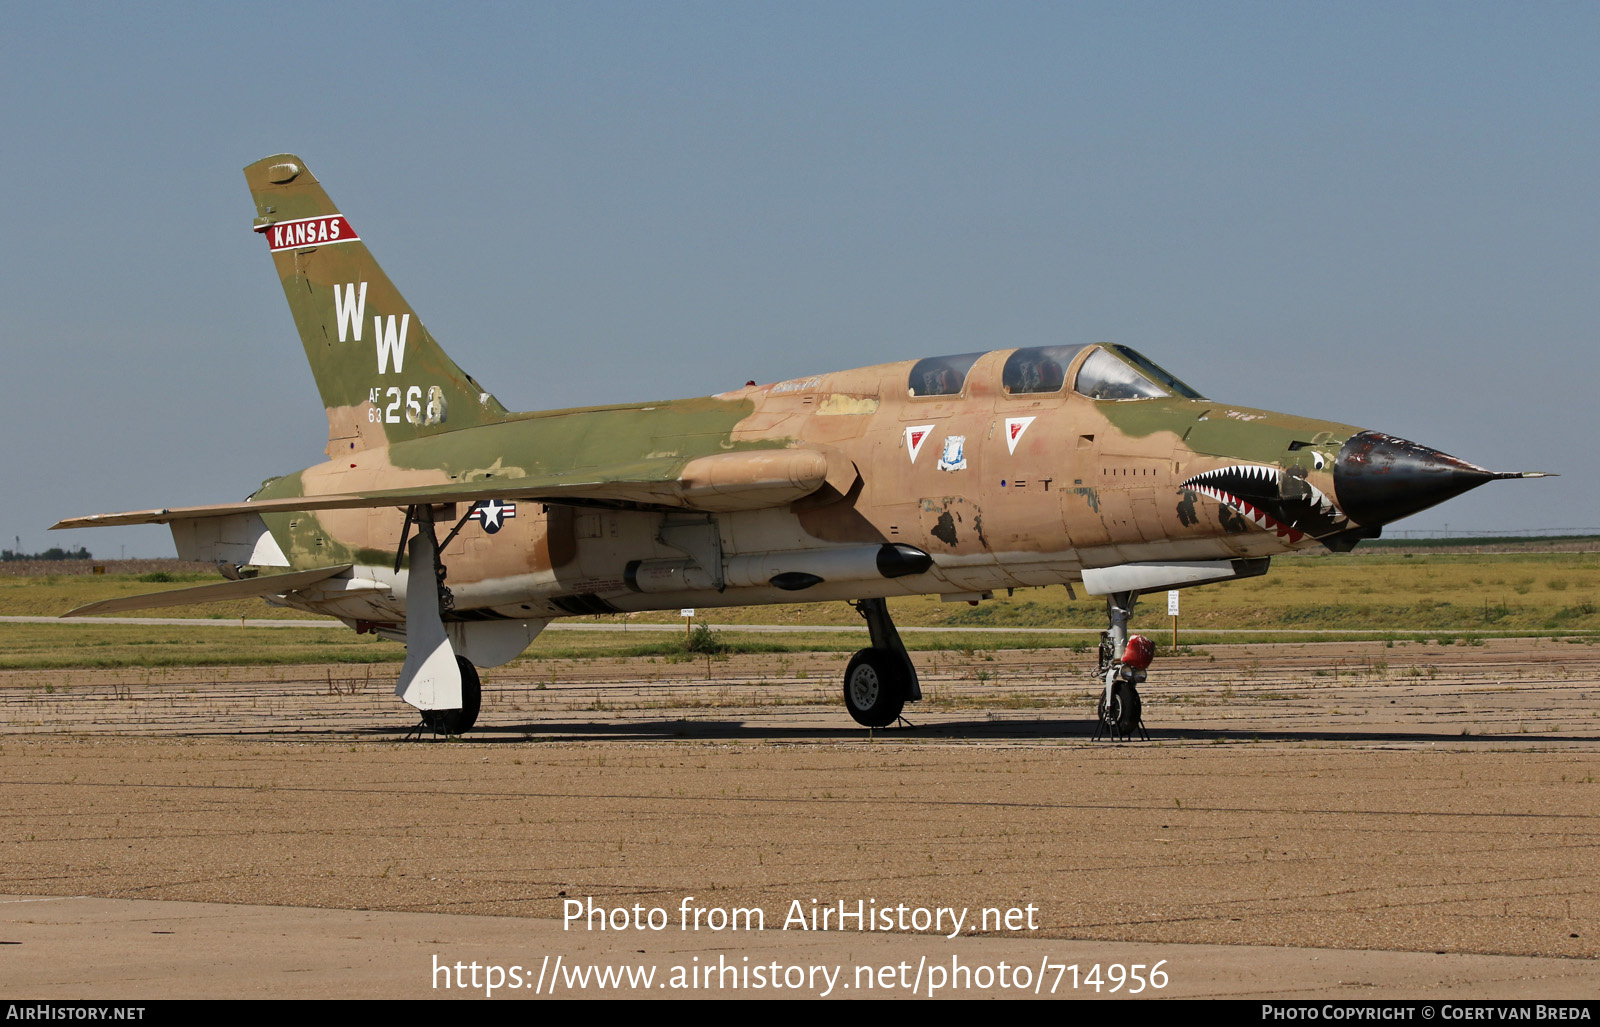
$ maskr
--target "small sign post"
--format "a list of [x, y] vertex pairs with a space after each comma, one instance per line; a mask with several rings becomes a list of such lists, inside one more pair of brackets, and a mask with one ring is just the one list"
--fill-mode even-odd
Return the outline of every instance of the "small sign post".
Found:
[[692, 620], [695, 615], [695, 608], [680, 608], [680, 616], [685, 617], [686, 634], [686, 644], [692, 635]]
[[1175, 652], [1178, 644], [1179, 590], [1168, 590], [1168, 612], [1172, 619], [1172, 646]]

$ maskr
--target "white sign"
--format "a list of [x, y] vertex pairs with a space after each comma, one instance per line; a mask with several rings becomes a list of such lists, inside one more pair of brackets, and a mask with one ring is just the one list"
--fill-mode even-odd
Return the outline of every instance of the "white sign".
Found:
[[695, 614], [695, 608], [680, 608], [680, 616], [687, 618], [692, 618]]
[[1179, 614], [1179, 590], [1169, 590], [1168, 595], [1168, 612], [1169, 616], [1177, 617]]

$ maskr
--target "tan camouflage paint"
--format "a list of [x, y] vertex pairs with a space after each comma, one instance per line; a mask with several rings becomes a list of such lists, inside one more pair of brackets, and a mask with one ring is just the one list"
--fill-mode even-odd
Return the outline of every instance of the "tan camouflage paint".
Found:
[[[443, 352], [298, 156], [282, 153], [246, 167], [259, 233], [266, 239], [329, 417], [328, 461], [264, 484], [253, 501], [277, 500], [283, 509], [256, 506], [293, 569], [349, 563], [372, 590], [335, 599], [312, 593], [288, 596], [289, 603], [402, 630], [406, 576], [393, 571], [408, 499], [383, 495], [404, 488], [430, 496], [441, 542], [480, 497], [511, 501], [517, 509], [492, 533], [479, 521], [464, 522], [442, 552], [458, 617], [545, 618], [578, 612], [866, 598], [911, 593], [968, 594], [1075, 581], [1085, 567], [1269, 555], [1316, 544], [1310, 536], [1264, 529], [1217, 500], [1181, 487], [1196, 474], [1243, 463], [1291, 470], [1332, 498], [1332, 459], [1356, 428], [1198, 399], [1094, 400], [1072, 390], [1077, 370], [1094, 346], [1078, 352], [1057, 392], [1010, 395], [1001, 384], [1008, 349], [979, 356], [957, 396], [911, 396], [912, 360], [761, 385], [699, 399], [517, 414], [508, 412]], [[923, 575], [831, 578], [798, 592], [765, 583], [644, 593], [630, 585], [630, 565], [732, 563], [746, 554], [772, 554], [772, 566], [802, 570], [820, 553], [889, 542], [915, 546], [935, 560]], [[179, 520], [195, 512], [153, 511], [73, 524]], [[355, 496], [346, 508], [294, 512], [294, 499]]]

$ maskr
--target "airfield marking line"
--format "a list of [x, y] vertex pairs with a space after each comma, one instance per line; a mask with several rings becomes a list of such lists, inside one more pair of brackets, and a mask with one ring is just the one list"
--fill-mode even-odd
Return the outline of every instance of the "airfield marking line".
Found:
[[[88, 625], [206, 626], [228, 628], [347, 628], [341, 621], [329, 620], [174, 618], [101, 617], [69, 618], [42, 616], [0, 616], [0, 623]], [[1466, 633], [1485, 638], [1543, 637], [1540, 631], [1507, 634], [1460, 628], [1404, 629], [1284, 628], [1191, 629], [1203, 635], [1321, 635], [1395, 637]], [[1097, 627], [953, 626], [896, 626], [901, 633], [1083, 635], [1098, 634], [1102, 629]], [[706, 624], [709, 630], [760, 633], [868, 633], [867, 626], [746, 624]], [[606, 632], [680, 632], [681, 625], [668, 623], [582, 624], [551, 622], [543, 630]]]

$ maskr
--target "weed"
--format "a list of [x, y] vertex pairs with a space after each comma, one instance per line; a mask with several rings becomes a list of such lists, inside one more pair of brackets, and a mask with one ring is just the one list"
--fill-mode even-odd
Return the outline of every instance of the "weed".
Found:
[[696, 625], [692, 632], [684, 644], [685, 651], [697, 655], [720, 655], [729, 651], [729, 647], [723, 642], [719, 633], [713, 630], [705, 622]]

